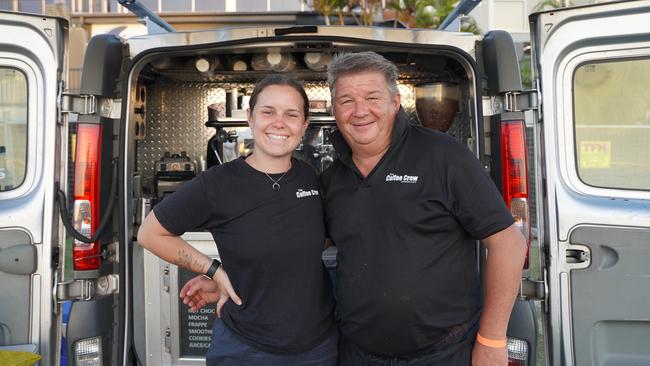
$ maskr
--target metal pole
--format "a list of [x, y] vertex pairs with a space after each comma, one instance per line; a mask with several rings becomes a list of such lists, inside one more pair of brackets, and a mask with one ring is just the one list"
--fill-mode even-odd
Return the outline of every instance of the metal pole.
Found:
[[156, 25], [163, 30], [169, 32], [175, 32], [175, 29], [168, 23], [159, 16], [137, 0], [118, 0], [119, 4], [126, 8], [138, 17], [147, 19], [147, 21], [152, 23]]
[[495, 18], [494, 5], [494, 1], [492, 0], [488, 0], [487, 6], [488, 8], [488, 29], [495, 29]]
[[458, 17], [469, 14], [480, 2], [482, 0], [461, 0], [451, 13], [442, 21], [438, 29], [444, 30], [453, 23]]

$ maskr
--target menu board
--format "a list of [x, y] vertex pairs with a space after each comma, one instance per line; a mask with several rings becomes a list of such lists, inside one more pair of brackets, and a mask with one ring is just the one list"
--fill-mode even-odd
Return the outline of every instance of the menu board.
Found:
[[[215, 310], [216, 304], [211, 304], [206, 306], [198, 311], [192, 312], [179, 297], [179, 320], [180, 328], [179, 332], [180, 340], [180, 356], [183, 357], [191, 356], [204, 357], [210, 345], [212, 334], [212, 327], [216, 317]], [[178, 288], [181, 289], [184, 284], [196, 275], [195, 273], [179, 268], [178, 277]]]

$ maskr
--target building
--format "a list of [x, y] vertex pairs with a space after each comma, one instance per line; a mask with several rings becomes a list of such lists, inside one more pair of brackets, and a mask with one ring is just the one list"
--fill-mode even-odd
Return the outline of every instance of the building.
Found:
[[[137, 0], [157, 13], [177, 30], [211, 29], [229, 26], [253, 26], [262, 24], [278, 26], [311, 23], [324, 23], [305, 1], [301, 0]], [[74, 92], [78, 87], [84, 49], [88, 39], [96, 34], [111, 33], [126, 38], [147, 33], [146, 27], [116, 0], [0, 0], [0, 10], [10, 10], [63, 16], [71, 20], [69, 61], [70, 71], [68, 86]], [[469, 15], [475, 19], [480, 30], [484, 32], [494, 29], [508, 30], [518, 44], [523, 45], [529, 42], [528, 16], [536, 7], [540, 0], [483, 0]], [[571, 2], [588, 2], [592, 0], [576, 0]], [[517, 50], [523, 50], [522, 45]]]

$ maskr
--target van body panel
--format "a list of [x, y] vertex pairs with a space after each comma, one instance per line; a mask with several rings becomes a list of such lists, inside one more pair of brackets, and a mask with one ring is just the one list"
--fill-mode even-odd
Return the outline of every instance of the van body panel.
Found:
[[501, 93], [512, 91], [522, 91], [521, 75], [513, 71], [519, 68], [515, 49], [511, 35], [507, 32], [503, 31], [491, 31], [485, 35], [482, 41], [482, 49], [483, 65], [487, 79], [487, 83], [489, 94], [494, 95]]
[[[315, 40], [329, 37], [347, 39], [354, 43], [361, 41], [378, 41], [390, 43], [400, 43], [406, 45], [431, 45], [452, 46], [474, 55], [475, 44], [480, 37], [472, 34], [422, 29], [397, 29], [378, 27], [355, 27], [353, 35], [350, 31], [350, 27], [340, 26], [313, 26], [314, 32], [304, 33], [291, 33], [283, 35], [279, 38], [296, 36], [311, 37]], [[216, 30], [185, 32], [179, 32], [133, 37], [128, 39], [129, 56], [133, 58], [145, 51], [155, 48], [164, 48], [190, 46], [194, 47], [207, 46], [218, 43], [241, 43], [255, 39], [255, 47], [265, 47], [264, 39], [276, 37], [283, 32], [275, 33], [279, 30], [286, 29], [281, 27], [247, 28], [242, 27]], [[278, 47], [275, 43], [272, 47]]]
[[[518, 92], [523, 89], [520, 74], [512, 70], [519, 70], [519, 66], [514, 43], [510, 34], [504, 31], [491, 31], [485, 35], [481, 43], [481, 64], [484, 70], [487, 87], [485, 95], [494, 96], [501, 96], [509, 92]], [[508, 325], [507, 333], [508, 337], [524, 341], [527, 345], [528, 365], [537, 365], [537, 322], [533, 301], [525, 298], [517, 298], [513, 306]], [[511, 111], [484, 117], [485, 136], [489, 136], [485, 142], [487, 155], [484, 160], [489, 167], [490, 176], [499, 190], [502, 191], [502, 163], [500, 162], [501, 142], [500, 130], [503, 122], [514, 120], [524, 120], [524, 111]], [[525, 278], [530, 275], [527, 270], [521, 276]]]
[[548, 288], [549, 363], [555, 365], [626, 365], [650, 363], [650, 352], [647, 346], [650, 323], [648, 315], [650, 286], [650, 243], [648, 236], [650, 225], [650, 196], [648, 155], [650, 99], [645, 95], [647, 74], [645, 65], [650, 57], [650, 1], [636, 1], [605, 4], [533, 14], [531, 20], [534, 37], [534, 61], [542, 91], [542, 121], [540, 131], [543, 181], [545, 225], [540, 228], [540, 239], [547, 252]]
[[101, 359], [104, 365], [114, 365], [118, 364], [116, 353], [118, 348], [115, 347], [116, 339], [119, 335], [115, 328], [114, 319], [115, 309], [113, 299], [109, 297], [100, 298], [88, 301], [76, 301], [72, 303], [66, 328], [67, 352], [69, 365], [75, 365], [74, 361], [75, 349], [75, 341], [82, 339], [86, 339], [101, 336]]
[[513, 338], [525, 341], [527, 345], [527, 349], [528, 361], [527, 365], [534, 366], [540, 365], [540, 361], [538, 357], [537, 343], [538, 337], [538, 321], [535, 309], [535, 305], [533, 300], [523, 299], [516, 299], [510, 317], [508, 324], [507, 333], [508, 338]]
[[123, 46], [120, 40], [117, 36], [110, 34], [103, 34], [93, 37], [86, 48], [86, 53], [84, 59], [84, 70], [88, 70], [88, 72], [83, 72], [80, 87], [80, 94], [86, 94], [99, 95], [107, 97], [114, 97], [119, 94], [119, 90], [116, 90], [117, 80], [121, 79], [122, 75], [122, 50]]
[[[44, 365], [54, 364], [58, 359], [59, 325], [57, 315], [59, 306], [53, 300], [52, 293], [58, 275], [54, 261], [58, 260], [55, 249], [63, 244], [63, 237], [59, 229], [54, 204], [54, 182], [64, 179], [60, 162], [62, 128], [57, 119], [57, 98], [64, 61], [64, 51], [67, 38], [67, 21], [60, 18], [0, 12], [0, 67], [2, 90], [7, 91], [0, 96], [2, 138], [0, 138], [0, 168], [3, 182], [0, 192], [0, 256], [11, 255], [14, 262], [24, 261], [29, 270], [13, 269], [17, 274], [7, 273], [0, 267], [0, 283], [4, 292], [16, 295], [0, 297], [0, 346], [23, 345], [23, 349], [40, 354]], [[13, 181], [8, 177], [20, 174], [21, 178]], [[25, 254], [32, 258], [22, 258]]]
[[[121, 120], [96, 114], [78, 115], [76, 123], [99, 125], [101, 129], [99, 167], [97, 171], [100, 189], [98, 200], [100, 222], [109, 214], [108, 223], [99, 238], [101, 262], [97, 270], [78, 270], [73, 273], [73, 280], [86, 279], [95, 280], [104, 276], [116, 276], [118, 284], [115, 293], [97, 295], [90, 299], [74, 302], [70, 309], [69, 321], [66, 331], [69, 355], [74, 355], [75, 342], [86, 339], [98, 337], [100, 341], [101, 359], [104, 365], [126, 364], [125, 340], [126, 304], [128, 300], [128, 288], [123, 277], [125, 256], [116, 228], [119, 221], [119, 182], [118, 163], [119, 141]], [[80, 94], [94, 96], [96, 100], [119, 99], [121, 92], [123, 44], [115, 35], [108, 34], [95, 36], [89, 42], [85, 54], [80, 87]], [[74, 125], [71, 129], [71, 135], [76, 133]], [[69, 257], [73, 251], [68, 247]], [[72, 365], [73, 357], [69, 357], [69, 361]], [[112, 203], [112, 212], [108, 210]]]

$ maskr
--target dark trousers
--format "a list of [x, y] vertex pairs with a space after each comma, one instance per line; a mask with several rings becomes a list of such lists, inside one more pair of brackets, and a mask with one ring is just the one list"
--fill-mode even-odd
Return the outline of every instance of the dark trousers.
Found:
[[440, 345], [427, 351], [419, 352], [416, 355], [396, 357], [389, 357], [370, 353], [363, 351], [343, 336], [340, 337], [339, 344], [339, 366], [471, 366], [471, 354], [473, 347], [477, 328], [473, 327], [465, 335], [462, 339], [455, 343], [444, 345]]
[[337, 362], [337, 353], [338, 331], [332, 332], [332, 335], [311, 350], [298, 354], [271, 354], [259, 350], [242, 341], [240, 337], [233, 332], [219, 319], [215, 319], [211, 344], [206, 355], [206, 366], [238, 366], [242, 365], [287, 366], [293, 365], [298, 366], [336, 366]]

